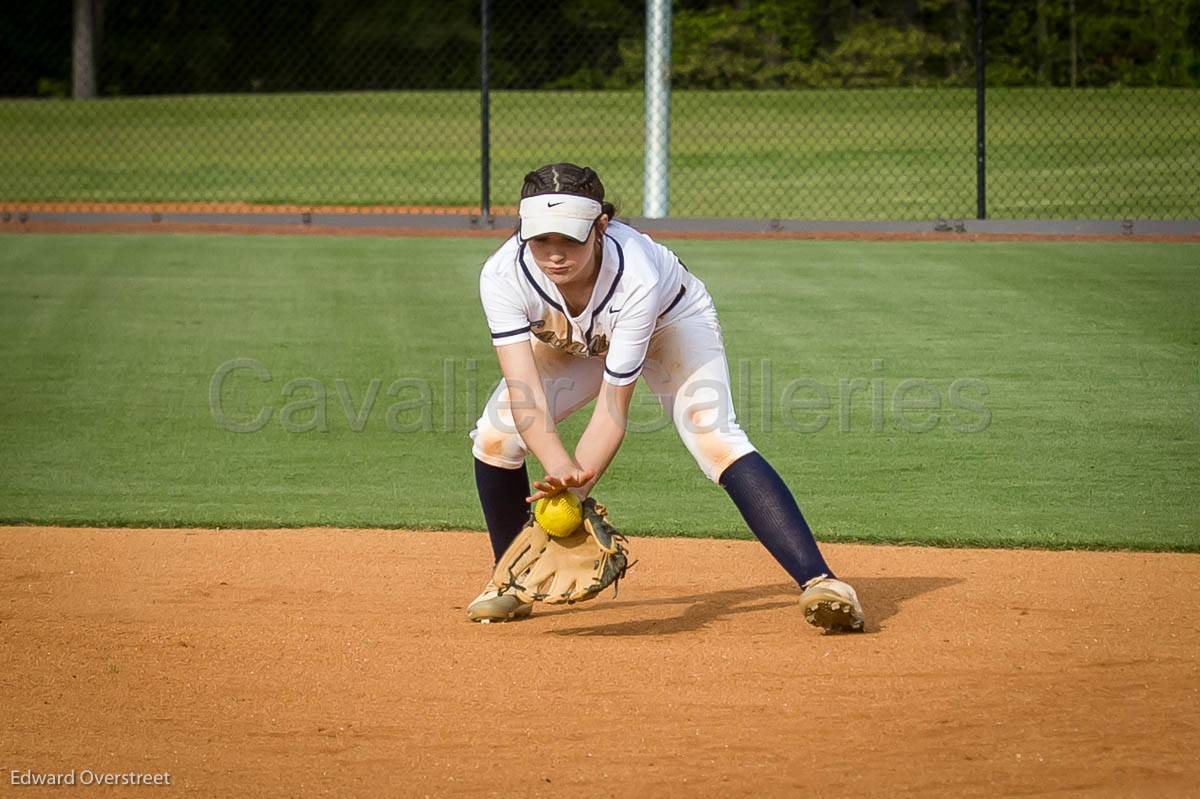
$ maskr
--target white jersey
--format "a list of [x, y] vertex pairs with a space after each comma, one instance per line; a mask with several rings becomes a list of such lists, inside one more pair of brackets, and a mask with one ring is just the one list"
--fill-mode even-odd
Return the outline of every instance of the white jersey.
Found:
[[632, 227], [613, 220], [605, 235], [602, 264], [589, 303], [578, 316], [572, 316], [557, 286], [537, 266], [525, 243], [514, 234], [483, 266], [480, 281], [480, 294], [494, 346], [526, 341], [531, 337], [578, 357], [604, 357], [604, 380], [616, 385], [625, 385], [638, 380], [653, 333], [680, 320], [712, 311], [712, 300], [701, 280], [692, 275], [673, 252]]

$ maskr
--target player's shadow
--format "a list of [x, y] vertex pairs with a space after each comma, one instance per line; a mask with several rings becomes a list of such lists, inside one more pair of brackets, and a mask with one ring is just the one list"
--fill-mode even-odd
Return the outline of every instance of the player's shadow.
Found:
[[[612, 636], [667, 635], [701, 630], [716, 621], [743, 614], [798, 606], [799, 590], [794, 583], [783, 582], [768, 585], [736, 588], [702, 594], [657, 599], [618, 601], [615, 606], [624, 609], [646, 606], [659, 607], [666, 605], [682, 607], [682, 613], [667, 618], [633, 619], [610, 623], [566, 628], [552, 631], [557, 635]], [[962, 582], [959, 578], [933, 577], [847, 577], [862, 601], [866, 617], [866, 633], [879, 632], [886, 621], [896, 615], [906, 600]], [[615, 604], [595, 605], [590, 603], [567, 610], [570, 616], [614, 608]]]

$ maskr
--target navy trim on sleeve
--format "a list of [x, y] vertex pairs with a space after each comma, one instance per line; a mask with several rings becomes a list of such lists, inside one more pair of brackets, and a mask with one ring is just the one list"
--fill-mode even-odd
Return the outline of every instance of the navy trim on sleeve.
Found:
[[496, 333], [491, 333], [491, 338], [495, 339], [507, 337], [529, 332], [531, 329], [531, 325], [527, 325], [521, 328], [513, 330]]
[[597, 319], [611, 299], [616, 289], [623, 274], [624, 268], [624, 260], [623, 249], [616, 240], [606, 233], [605, 237], [611, 240], [616, 248], [618, 255], [618, 266], [616, 275], [606, 295], [593, 312], [590, 324], [586, 334], [586, 340], [590, 341], [592, 337], [592, 333]]
[[630, 371], [622, 373], [615, 372], [606, 366], [604, 370], [607, 374], [619, 379], [630, 377], [636, 375], [642, 368], [644, 364], [639, 364], [639, 366]]
[[661, 318], [670, 312], [683, 298], [686, 292], [686, 286], [681, 285], [680, 289], [674, 299], [662, 313], [660, 313], [658, 318]]
[[526, 244], [522, 242], [519, 249], [518, 256], [518, 260], [525, 277], [534, 288], [544, 301], [565, 315], [569, 316], [560, 304], [550, 297], [534, 279], [529, 270], [524, 259]]

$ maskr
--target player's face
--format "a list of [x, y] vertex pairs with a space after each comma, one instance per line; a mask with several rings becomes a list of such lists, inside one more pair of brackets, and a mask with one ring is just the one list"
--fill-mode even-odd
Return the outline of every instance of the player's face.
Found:
[[591, 273], [596, 251], [597, 229], [593, 226], [586, 241], [581, 243], [569, 237], [555, 233], [539, 236], [529, 240], [530, 251], [539, 268], [554, 282], [559, 285], [568, 284], [588, 277]]

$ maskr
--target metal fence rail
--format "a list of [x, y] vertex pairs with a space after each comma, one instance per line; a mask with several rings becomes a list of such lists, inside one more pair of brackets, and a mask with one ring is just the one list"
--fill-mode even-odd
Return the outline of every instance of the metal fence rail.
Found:
[[[0, 93], [0, 201], [6, 208], [85, 203], [354, 206], [427, 213], [511, 212], [525, 171], [547, 161], [570, 160], [595, 166], [623, 214], [645, 215], [646, 128], [646, 6], [636, 0], [552, 4], [463, 0], [427, 4], [403, 0], [171, 4], [59, 0], [45, 5], [25, 4], [1, 18]], [[813, 33], [835, 37], [798, 55], [807, 22], [778, 3], [676, 3], [672, 37], [667, 211], [668, 216], [869, 220], [975, 218], [985, 192], [987, 217], [1016, 219], [1200, 219], [1200, 57], [1188, 68], [1154, 67], [1164, 48], [1145, 50], [1146, 70], [1129, 86], [1085, 57], [1111, 45], [1094, 13], [1024, 20], [1027, 3], [994, 3], [980, 25], [968, 0], [944, 0], [941, 11], [958, 15], [953, 24], [917, 16], [904, 27], [866, 16], [834, 36], [811, 19]], [[1037, 43], [1036, 70], [1010, 52], [1023, 24]], [[985, 104], [986, 182], [978, 183], [980, 98]], [[1200, 23], [1185, 16], [1178, 48], [1190, 47]], [[976, 92], [978, 54], [988, 59], [986, 94]], [[1167, 10], [1189, 4], [1162, 0]]]

